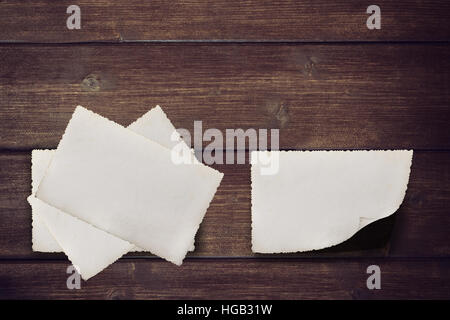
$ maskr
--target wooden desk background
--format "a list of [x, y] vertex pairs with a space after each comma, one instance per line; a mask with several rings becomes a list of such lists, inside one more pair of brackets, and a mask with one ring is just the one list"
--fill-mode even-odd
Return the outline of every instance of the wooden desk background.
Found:
[[[324, 1], [215, 1], [212, 5], [202, 1], [94, 1], [0, 1], [0, 298], [222, 298], [226, 299], [267, 298], [277, 299], [450, 298], [450, 170], [450, 58], [450, 1], [376, 1], [382, 11], [382, 30], [369, 31], [365, 25], [367, 3], [355, 0]], [[81, 104], [125, 126], [156, 104], [161, 104], [176, 127], [192, 129], [194, 120], [203, 120], [204, 128], [280, 128], [280, 148], [292, 150], [317, 149], [415, 149], [407, 196], [397, 214], [367, 227], [345, 243], [330, 249], [310, 253], [281, 255], [254, 255], [250, 247], [250, 181], [248, 165], [216, 165], [225, 177], [197, 235], [196, 249], [180, 268], [154, 257], [140, 254], [129, 254], [89, 281], [83, 282], [81, 290], [67, 290], [65, 270], [69, 264], [64, 255], [32, 253], [31, 248], [31, 212], [25, 198], [30, 194], [30, 153], [33, 148], [55, 148], [76, 104]], [[82, 29], [70, 31], [65, 28], [66, 7], [78, 3], [82, 12]], [[378, 263], [382, 272], [382, 290], [366, 289], [366, 267]]]

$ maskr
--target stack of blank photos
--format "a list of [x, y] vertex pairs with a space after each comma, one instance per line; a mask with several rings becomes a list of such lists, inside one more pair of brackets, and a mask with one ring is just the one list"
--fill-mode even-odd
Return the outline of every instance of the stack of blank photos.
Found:
[[[129, 251], [148, 251], [180, 266], [188, 251], [193, 250], [195, 235], [224, 174], [198, 162], [190, 149], [177, 134], [174, 127], [158, 105], [127, 128], [121, 126], [78, 105], [56, 150], [34, 150], [32, 154], [32, 195], [27, 199], [32, 206], [33, 226], [33, 250], [45, 252], [64, 252], [85, 280], [95, 275]], [[182, 146], [178, 149], [193, 160], [181, 163], [173, 159], [175, 146]]]

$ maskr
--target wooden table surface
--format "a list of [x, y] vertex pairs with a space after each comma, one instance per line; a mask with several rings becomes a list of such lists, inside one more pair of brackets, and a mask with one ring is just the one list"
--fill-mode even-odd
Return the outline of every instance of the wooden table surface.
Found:
[[[414, 1], [377, 0], [382, 15], [382, 30], [367, 30], [367, 3], [357, 0], [213, 1], [60, 1], [6, 1], [0, 3], [0, 298], [118, 298], [311, 299], [450, 298], [450, 8], [448, 0]], [[76, 290], [66, 288], [68, 260], [63, 254], [34, 253], [31, 249], [31, 211], [26, 199], [30, 192], [30, 151], [35, 148], [55, 148], [77, 103], [126, 126], [156, 104], [161, 104], [176, 127], [192, 130], [194, 120], [202, 120], [204, 128], [279, 128], [281, 150], [327, 149], [415, 149], [409, 186], [404, 202], [394, 215], [368, 226], [343, 244], [324, 250], [300, 254], [260, 255], [251, 253], [250, 182], [250, 165], [215, 165], [225, 176], [196, 237], [196, 249], [180, 268], [148, 254], [128, 254]], [[66, 8], [72, 4], [81, 6], [82, 30], [68, 30]], [[368, 290], [366, 268], [373, 263], [381, 267], [381, 290]]]

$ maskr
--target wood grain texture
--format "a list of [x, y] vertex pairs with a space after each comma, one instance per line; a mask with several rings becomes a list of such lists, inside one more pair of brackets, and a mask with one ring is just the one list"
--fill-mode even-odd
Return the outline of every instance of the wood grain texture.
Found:
[[450, 149], [450, 95], [449, 86], [450, 64], [450, 46], [414, 44], [400, 46], [383, 44], [361, 45], [256, 45], [222, 44], [193, 45], [38, 45], [0, 45], [0, 148], [15, 150], [28, 150], [32, 148], [55, 148], [76, 105], [80, 104], [126, 126], [156, 104], [161, 104], [176, 127], [193, 131], [194, 120], [203, 120], [203, 128], [216, 128], [225, 133], [226, 128], [280, 128], [280, 144], [282, 149], [376, 149], [383, 148]]
[[[208, 1], [194, 0], [110, 1], [0, 0], [0, 298], [13, 299], [103, 299], [207, 299], [450, 299], [450, 293], [450, 85], [450, 2], [446, 0], [381, 0], [382, 30], [367, 30], [367, 3], [356, 0]], [[31, 253], [31, 211], [26, 199], [30, 192], [30, 151], [34, 148], [55, 148], [74, 109], [78, 103], [126, 126], [156, 104], [161, 104], [176, 127], [193, 131], [193, 120], [203, 120], [203, 129], [216, 128], [223, 132], [235, 128], [280, 128], [280, 148], [285, 149], [415, 149], [409, 186], [404, 202], [396, 214], [366, 227], [343, 244], [324, 250], [299, 254], [255, 255], [251, 251], [250, 165], [215, 165], [225, 176], [197, 234], [195, 250], [180, 268], [151, 255], [140, 253], [127, 255], [87, 282], [82, 282], [82, 290], [67, 290], [66, 285], [68, 260], [63, 254]], [[69, 31], [66, 27], [66, 7], [73, 4], [80, 5], [82, 13], [82, 29]], [[366, 290], [367, 265], [380, 265], [382, 274], [382, 290]]]
[[[450, 261], [446, 259], [411, 259], [407, 260], [365, 259], [336, 259], [332, 260], [284, 259], [265, 260], [249, 259], [224, 260], [199, 258], [186, 261], [181, 268], [166, 262], [154, 260], [121, 261], [114, 264], [87, 282], [82, 282], [81, 290], [69, 290], [66, 286], [68, 262], [44, 262], [0, 263], [0, 282], [3, 286], [0, 291], [0, 298], [53, 299], [320, 299], [448, 299], [450, 290]], [[368, 290], [366, 286], [367, 274], [367, 266], [377, 264], [381, 270], [381, 290]]]
[[[365, 12], [370, 3], [353, 0], [328, 1], [324, 0], [243, 1], [235, 0], [204, 1], [200, 0], [184, 1], [175, 0], [169, 2], [162, 0], [143, 1], [133, 0], [123, 2], [108, 0], [94, 1], [54, 1], [48, 0], [34, 1], [11, 0], [0, 2], [0, 40], [16, 42], [56, 42], [109, 41], [114, 42], [140, 40], [234, 40], [269, 41], [423, 41], [450, 40], [450, 30], [448, 22], [450, 18], [450, 3], [445, 0], [418, 1], [404, 0], [380, 0], [375, 3], [380, 6], [382, 15], [382, 28], [378, 30], [367, 30], [366, 21], [369, 15]], [[82, 15], [82, 28], [78, 30], [67, 30], [66, 25], [66, 8], [74, 3], [80, 6]]]
[[[363, 229], [352, 238], [342, 244], [325, 250], [285, 255], [260, 255], [251, 253], [250, 165], [215, 165], [215, 168], [224, 173], [224, 178], [214, 198], [196, 237], [196, 251], [189, 256], [238, 257], [296, 257], [355, 257], [362, 256], [381, 257], [390, 255], [400, 257], [448, 257], [450, 253], [450, 237], [448, 231], [450, 227], [450, 217], [448, 209], [450, 205], [450, 152], [416, 152], [414, 156], [411, 177], [405, 200], [395, 215], [377, 222]], [[0, 259], [26, 258], [53, 259], [65, 259], [64, 255], [35, 253], [31, 252], [31, 211], [26, 199], [30, 192], [30, 154], [23, 152], [0, 154], [0, 234]], [[143, 257], [150, 255], [146, 253], [132, 254]]]

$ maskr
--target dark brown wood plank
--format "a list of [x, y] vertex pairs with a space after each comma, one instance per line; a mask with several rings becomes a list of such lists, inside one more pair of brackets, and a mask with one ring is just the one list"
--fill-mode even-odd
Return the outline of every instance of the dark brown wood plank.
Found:
[[[66, 284], [68, 263], [62, 262], [0, 262], [0, 298], [5, 299], [191, 299], [446, 299], [450, 298], [450, 264], [448, 259], [415, 259], [411, 260], [371, 259], [331, 260], [285, 259], [269, 260], [243, 259], [231, 260], [204, 259], [189, 259], [180, 267], [158, 260], [119, 261], [115, 263], [93, 278], [81, 284], [81, 290], [68, 290]], [[366, 284], [368, 275], [366, 271], [367, 267], [374, 264], [379, 266], [381, 271], [381, 290], [368, 290]]]
[[141, 45], [77, 45], [0, 46], [0, 148], [14, 149], [51, 148], [56, 146], [76, 105], [80, 104], [126, 126], [156, 104], [161, 104], [177, 128], [185, 128], [193, 132], [193, 120], [203, 120], [203, 129], [216, 128], [225, 133], [226, 128], [280, 128], [280, 144], [283, 149], [326, 149], [381, 148], [450, 149], [450, 95], [449, 86], [450, 64], [450, 45], [405, 45], [376, 44], [366, 45], [250, 45], [228, 44], [200, 45]]
[[[53, 1], [49, 0], [33, 1], [12, 0], [0, 2], [0, 40], [8, 41], [55, 42], [140, 40], [242, 40], [265, 41], [371, 41], [384, 40], [394, 41], [416, 40], [414, 41], [450, 40], [450, 6], [447, 0], [416, 1], [406, 0], [380, 0], [375, 3], [380, 6], [382, 15], [382, 26], [380, 30], [368, 30], [366, 23], [368, 16], [366, 9], [372, 3], [355, 0], [341, 0], [337, 1], [315, 0], [253, 1], [223, 0], [211, 2], [198, 0], [188, 1], [166, 1], [162, 0], [144, 1], [133, 0], [125, 1]], [[80, 6], [82, 15], [82, 28], [78, 30], [67, 30], [66, 25], [66, 8], [74, 3]]]
[[397, 216], [391, 238], [389, 256], [449, 256], [450, 248], [450, 158], [448, 153], [414, 153], [413, 164], [407, 192], [405, 199]]
[[[216, 195], [196, 236], [196, 249], [190, 256], [222, 256], [226, 257], [247, 256], [253, 256], [251, 249], [250, 180], [250, 165], [217, 165], [214, 167], [224, 173], [224, 178]], [[0, 154], [0, 181], [6, 181], [0, 187], [0, 251], [0, 258], [16, 258], [20, 259], [33, 258], [60, 258], [65, 259], [64, 255], [35, 253], [31, 252], [31, 210], [26, 200], [30, 192], [30, 164], [31, 158], [28, 152]], [[314, 255], [336, 256], [385, 255], [387, 251], [387, 243], [393, 223], [392, 219], [369, 232], [375, 239], [363, 239], [362, 243], [360, 238], [353, 242], [347, 243], [336, 249], [325, 250]], [[138, 253], [129, 255], [146, 256], [151, 256], [147, 253]]]
[[[250, 251], [250, 237], [249, 230], [242, 230], [241, 228], [248, 229], [250, 225], [248, 213], [250, 209], [249, 190], [249, 166], [233, 166], [233, 170], [227, 169], [224, 165], [217, 168], [222, 171], [228, 171], [222, 182], [220, 189], [216, 195], [208, 211], [208, 215], [197, 235], [196, 251], [195, 255], [239, 255], [243, 253], [244, 247], [246, 252]], [[26, 199], [31, 191], [31, 156], [29, 152], [12, 153], [0, 154], [0, 208], [0, 257], [19, 258], [38, 258], [49, 256], [44, 254], [33, 254], [31, 250], [31, 209]], [[241, 239], [236, 241], [237, 237]], [[55, 257], [54, 253], [51, 257]]]
[[[450, 253], [450, 240], [448, 231], [450, 226], [450, 152], [415, 152], [409, 186], [404, 202], [395, 215], [366, 227], [349, 240], [333, 248], [306, 253], [285, 255], [267, 255], [266, 257], [300, 256], [305, 257], [357, 257], [362, 256], [379, 257], [391, 255], [399, 257], [448, 257]], [[242, 257], [265, 257], [251, 252], [250, 165], [215, 165], [216, 168], [224, 173], [224, 178], [199, 230], [196, 239], [196, 251], [189, 256]], [[64, 255], [35, 253], [31, 252], [31, 211], [26, 199], [30, 192], [30, 157], [28, 152], [0, 154], [0, 239], [0, 259], [26, 258], [55, 259], [65, 259]], [[145, 257], [150, 254], [135, 254]]]

